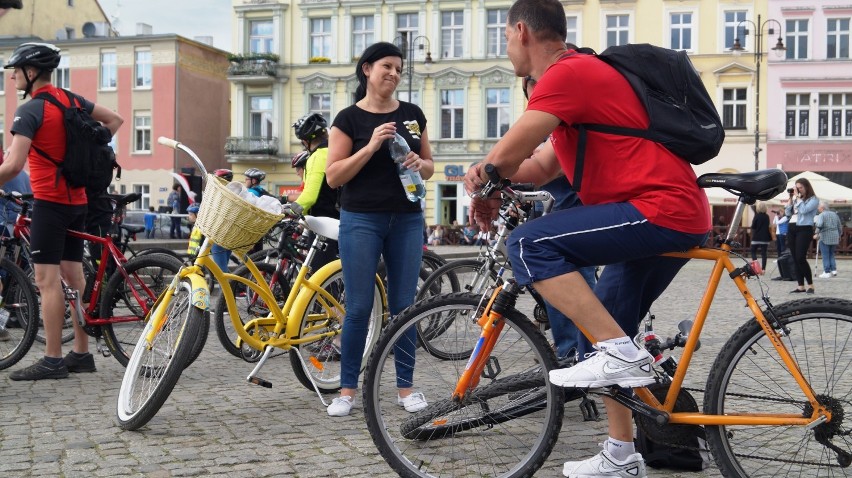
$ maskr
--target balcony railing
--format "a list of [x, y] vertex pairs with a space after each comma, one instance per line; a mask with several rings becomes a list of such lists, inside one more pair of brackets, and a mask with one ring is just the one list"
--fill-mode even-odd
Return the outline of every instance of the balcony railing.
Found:
[[265, 76], [276, 77], [278, 74], [278, 62], [264, 59], [242, 59], [235, 61], [232, 60], [227, 72], [228, 76]]
[[266, 155], [271, 156], [276, 155], [279, 149], [279, 139], [275, 137], [266, 138], [262, 137], [227, 137], [225, 147], [226, 154], [231, 155]]

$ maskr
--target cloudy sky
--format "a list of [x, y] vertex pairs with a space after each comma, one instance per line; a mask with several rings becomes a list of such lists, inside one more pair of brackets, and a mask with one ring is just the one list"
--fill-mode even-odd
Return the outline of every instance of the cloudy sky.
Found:
[[232, 4], [230, 0], [99, 0], [102, 7], [121, 35], [136, 35], [136, 23], [146, 23], [152, 26], [154, 34], [175, 33], [190, 39], [196, 36], [213, 36], [213, 46], [231, 52], [231, 32]]

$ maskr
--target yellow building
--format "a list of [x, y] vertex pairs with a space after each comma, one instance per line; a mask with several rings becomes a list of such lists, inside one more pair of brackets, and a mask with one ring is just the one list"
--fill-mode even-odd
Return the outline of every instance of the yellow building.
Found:
[[[234, 0], [234, 54], [228, 76], [232, 84], [232, 128], [225, 155], [238, 172], [253, 166], [267, 171], [267, 190], [283, 191], [299, 183], [290, 166], [290, 157], [301, 150], [290, 125], [306, 112], [320, 112], [331, 122], [336, 112], [351, 104], [356, 85], [354, 66], [363, 48], [379, 40], [400, 44], [412, 61], [406, 61], [397, 96], [420, 105], [426, 116], [437, 173], [427, 183], [427, 223], [465, 223], [468, 200], [460, 180], [471, 163], [480, 161], [526, 107], [519, 82], [506, 55], [504, 33], [506, 17], [511, 1], [480, 0], [439, 2], [398, 1], [372, 2]], [[748, 51], [752, 37], [743, 35], [744, 20], [752, 20], [767, 10], [767, 3], [730, 0], [631, 0], [564, 0], [570, 42], [600, 51], [608, 46], [627, 43], [649, 43], [688, 51], [725, 123], [728, 137], [719, 157], [697, 168], [698, 173], [725, 170], [745, 171], [754, 169], [754, 144], [755, 68], [752, 56], [734, 57], [729, 50], [738, 35]]]
[[33, 36], [41, 38], [47, 41], [83, 38], [88, 37], [105, 37], [116, 36], [105, 13], [97, 0], [24, 0], [22, 9], [10, 9], [0, 17], [0, 37], [28, 37]]

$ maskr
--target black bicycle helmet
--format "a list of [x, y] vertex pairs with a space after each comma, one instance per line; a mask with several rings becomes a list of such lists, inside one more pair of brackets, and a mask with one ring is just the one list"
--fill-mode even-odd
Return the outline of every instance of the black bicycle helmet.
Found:
[[265, 172], [256, 168], [250, 168], [243, 173], [246, 177], [254, 179], [258, 181], [263, 181], [266, 176]]
[[46, 43], [27, 42], [20, 45], [16, 48], [10, 57], [8, 62], [4, 65], [4, 69], [11, 69], [21, 67], [30, 66], [40, 71], [32, 80], [26, 77], [27, 84], [24, 93], [23, 98], [30, 94], [32, 89], [33, 83], [44, 74], [50, 75], [60, 62], [60, 49], [54, 45]]
[[229, 169], [217, 169], [214, 171], [214, 175], [223, 179], [229, 182], [233, 180], [233, 172]]
[[292, 168], [302, 168], [304, 169], [307, 162], [310, 156], [311, 155], [309, 151], [305, 150], [293, 156], [292, 161]]
[[317, 113], [312, 113], [299, 119], [293, 124], [294, 132], [297, 138], [304, 141], [311, 141], [317, 137], [321, 133], [326, 131], [327, 127], [327, 122], [321, 114]]

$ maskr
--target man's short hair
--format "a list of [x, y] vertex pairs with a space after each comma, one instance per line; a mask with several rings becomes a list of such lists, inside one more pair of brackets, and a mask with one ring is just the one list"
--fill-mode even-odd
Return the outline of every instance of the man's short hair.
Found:
[[567, 34], [567, 22], [564, 8], [559, 0], [517, 0], [509, 9], [507, 17], [507, 24], [522, 22], [526, 24], [537, 38], [541, 40], [565, 41]]

